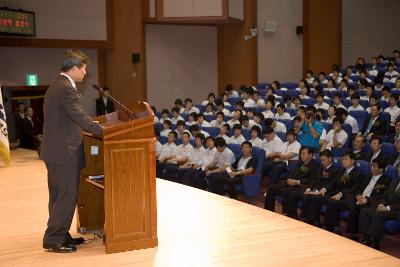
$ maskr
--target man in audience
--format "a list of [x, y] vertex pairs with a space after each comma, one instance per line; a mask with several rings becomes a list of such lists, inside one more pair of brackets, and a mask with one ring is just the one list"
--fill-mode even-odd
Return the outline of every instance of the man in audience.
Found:
[[252, 156], [252, 143], [246, 141], [241, 144], [242, 150], [242, 157], [238, 158], [231, 166], [226, 167], [225, 171], [213, 174], [208, 177], [210, 184], [210, 192], [222, 195], [226, 195], [226, 191], [224, 188], [225, 184], [227, 187], [227, 191], [230, 198], [237, 199], [236, 184], [242, 184], [243, 176], [250, 175], [254, 173], [257, 167], [257, 158]]
[[230, 137], [229, 143], [232, 144], [237, 144], [241, 145], [244, 141], [246, 141], [242, 134], [242, 126], [239, 124], [235, 124], [233, 127], [233, 136]]
[[[244, 116], [241, 116], [239, 120], [241, 123], [242, 129], [247, 130], [251, 130], [251, 129], [254, 125], [252, 121], [250, 121], [249, 117], [246, 115], [242, 115]], [[251, 112], [247, 112], [250, 114], [251, 114]]]
[[194, 112], [193, 112], [189, 114], [188, 117], [187, 122], [186, 120], [186, 125], [189, 126], [197, 125], [197, 122], [198, 114]]
[[[305, 222], [316, 226], [320, 226], [320, 217], [319, 213], [322, 203], [325, 203], [324, 195], [330, 195], [333, 190], [335, 189], [337, 180], [341, 172], [341, 170], [336, 164], [332, 162], [333, 156], [331, 150], [325, 150], [319, 153], [320, 160], [322, 164], [322, 175], [317, 179], [310, 183], [310, 184], [302, 194], [303, 206], [301, 213], [301, 217], [305, 219]], [[297, 199], [293, 197], [293, 198], [289, 200], [289, 215], [293, 216], [297, 216]]]
[[182, 134], [185, 132], [189, 134], [190, 138], [192, 138], [192, 136], [189, 130], [187, 128], [186, 130], [186, 125], [184, 121], [182, 120], [178, 120], [176, 124], [176, 128], [175, 132], [177, 133], [177, 138], [180, 139], [182, 138]]
[[257, 126], [253, 126], [251, 129], [251, 139], [248, 141], [253, 144], [251, 145], [254, 147], [262, 147], [262, 141], [259, 137], [261, 133], [261, 128]]
[[180, 111], [178, 107], [174, 107], [171, 109], [172, 115], [172, 116], [171, 120], [172, 124], [177, 124], [178, 121], [184, 121], [183, 117], [181, 116], [180, 115]]
[[189, 158], [193, 151], [193, 147], [190, 143], [190, 134], [186, 132], [185, 131], [182, 135], [182, 144], [181, 144], [177, 147], [176, 154], [174, 154], [172, 158], [171, 158], [166, 161], [170, 165], [166, 165], [165, 168], [164, 178], [169, 179], [167, 180], [177, 181], [177, 173], [179, 166], [181, 166], [185, 164], [189, 161]]
[[212, 165], [215, 159], [216, 150], [214, 140], [211, 136], [206, 138], [206, 142], [207, 148], [202, 155], [200, 161], [194, 164], [191, 169], [186, 171], [183, 176], [182, 180], [183, 184], [190, 186], [199, 188], [204, 186], [205, 182], [204, 177], [205, 177], [205, 173]]
[[253, 93], [253, 91], [252, 87], [247, 87], [243, 92], [243, 99], [244, 107], [247, 108], [253, 108], [257, 106], [257, 105], [253, 99], [251, 97]]
[[[114, 112], [115, 111], [114, 102], [109, 100], [102, 92], [99, 92], [99, 96], [96, 100], [96, 116], [99, 116]], [[110, 89], [107, 87], [103, 87], [103, 90], [107, 93], [109, 93]]]
[[391, 126], [394, 126], [396, 121], [396, 120], [400, 114], [400, 108], [399, 108], [397, 103], [399, 98], [398, 95], [394, 95], [391, 95], [389, 101], [389, 107], [388, 107], [383, 111], [389, 113], [391, 117]]
[[364, 108], [361, 106], [360, 101], [360, 96], [357, 94], [353, 94], [351, 97], [351, 103], [352, 105], [347, 109], [349, 112], [352, 111], [364, 111]]
[[218, 111], [216, 114], [216, 119], [210, 122], [210, 126], [213, 127], [215, 127], [220, 128], [224, 123], [225, 125], [224, 117], [224, 113], [222, 111]]
[[394, 143], [398, 140], [400, 140], [400, 120], [396, 120], [395, 122], [394, 133], [389, 134], [386, 142], [390, 143]]
[[[362, 243], [376, 249], [380, 250], [380, 240], [382, 237], [384, 229], [384, 225], [387, 220], [396, 220], [400, 223], [400, 179], [393, 179], [388, 188], [384, 192], [381, 200], [377, 201], [377, 205], [369, 208], [365, 208], [361, 209], [359, 217], [359, 226], [358, 228], [359, 232], [363, 234], [363, 239]], [[396, 166], [400, 174], [400, 164]]]
[[256, 107], [259, 108], [265, 108], [265, 102], [260, 96], [259, 92], [257, 91], [253, 91], [253, 93], [252, 97], [255, 103], [256, 103]]
[[242, 115], [242, 111], [238, 110], [236, 110], [233, 114], [232, 118], [227, 123], [229, 124], [230, 128], [234, 128], [232, 127], [236, 124], [241, 124], [239, 119]]
[[308, 107], [306, 111], [304, 122], [302, 124], [301, 129], [301, 133], [299, 139], [299, 143], [303, 146], [308, 147], [315, 151], [319, 151], [319, 142], [323, 129], [323, 124], [317, 120], [314, 116], [314, 107]]
[[346, 153], [342, 158], [342, 165], [344, 169], [337, 183], [335, 190], [330, 194], [325, 196], [326, 203], [327, 209], [324, 219], [324, 224], [327, 230], [336, 233], [340, 233], [339, 229], [340, 211], [345, 206], [353, 203], [355, 195], [358, 191], [364, 178], [362, 171], [355, 165], [356, 157], [351, 153]]
[[200, 112], [200, 110], [196, 107], [193, 106], [193, 104], [192, 99], [188, 98], [186, 98], [185, 101], [185, 109], [183, 113], [188, 115], [192, 113], [193, 112], [199, 114]]
[[269, 127], [273, 128], [274, 132], [279, 133], [277, 132], [286, 133], [287, 130], [285, 124], [284, 124], [281, 122], [274, 120], [276, 119], [270, 118], [268, 118], [264, 120], [264, 123], [265, 127]]
[[282, 195], [282, 212], [287, 214], [288, 210], [288, 204], [291, 193], [301, 190], [304, 191], [309, 185], [312, 181], [317, 180], [321, 173], [321, 167], [312, 157], [313, 152], [311, 148], [305, 147], [300, 148], [300, 160], [293, 172], [289, 174], [289, 178], [282, 184], [278, 184], [269, 186], [266, 193], [265, 205], [264, 208], [268, 210], [275, 211], [275, 197], [278, 195]]
[[316, 105], [315, 103], [314, 106], [316, 109], [320, 109], [320, 108], [324, 110], [328, 110], [329, 106], [330, 105], [325, 102], [324, 101], [324, 95], [320, 93], [318, 93], [315, 97], [316, 101]]
[[198, 125], [193, 125], [189, 127], [189, 130], [192, 135], [192, 136], [196, 136], [199, 133], [203, 134], [206, 137], [210, 136], [210, 134], [201, 129], [200, 129]]
[[370, 144], [372, 152], [370, 163], [372, 164], [373, 160], [376, 159], [379, 161], [386, 161], [388, 160], [388, 156], [382, 151], [382, 139], [377, 136], [373, 136], [370, 141]]
[[364, 126], [360, 134], [359, 132], [358, 135], [362, 135], [363, 136], [369, 141], [373, 135], [386, 135], [386, 131], [387, 127], [385, 122], [380, 116], [379, 106], [378, 105], [375, 105], [371, 106], [371, 117], [367, 118], [364, 124]]
[[353, 147], [353, 151], [352, 152], [357, 160], [363, 160], [369, 162], [371, 158], [371, 154], [370, 156], [365, 149], [365, 138], [362, 136], [356, 136], [354, 139]]
[[351, 239], [358, 241], [358, 236], [356, 235], [358, 232], [358, 224], [359, 214], [361, 209], [377, 205], [377, 201], [381, 198], [384, 192], [388, 187], [391, 181], [392, 180], [384, 175], [384, 171], [387, 165], [384, 161], [380, 161], [374, 158], [371, 165], [371, 175], [364, 180], [362, 185], [356, 194], [355, 198], [352, 203], [347, 204], [345, 203], [341, 208], [341, 210], [350, 210], [347, 220], [346, 233], [351, 233]]
[[209, 104], [215, 105], [215, 94], [211, 92], [211, 93], [208, 94], [207, 100], [205, 100], [200, 104], [203, 106], [207, 106]]
[[161, 151], [156, 164], [156, 176], [160, 178], [165, 178], [165, 170], [168, 165], [168, 160], [172, 159], [176, 154], [177, 152], [178, 147], [176, 146], [175, 142], [177, 135], [175, 131], [170, 131], [168, 135], [168, 138], [167, 143], [162, 146]]
[[[298, 160], [298, 157], [301, 146], [299, 142], [296, 139], [296, 135], [293, 129], [288, 131], [286, 135], [287, 139], [287, 142], [283, 143], [280, 150], [275, 152], [269, 152], [268, 157], [264, 163], [264, 176], [271, 174], [270, 175], [269, 185], [278, 184], [281, 174], [288, 171], [288, 160]], [[280, 145], [276, 148], [279, 149]]]
[[331, 104], [337, 108], [337, 109], [341, 108], [346, 109], [346, 108], [341, 102], [341, 93], [334, 93], [332, 97], [333, 104]]
[[165, 123], [163, 122], [167, 120], [171, 121], [171, 119], [169, 117], [169, 110], [167, 109], [162, 109], [161, 114], [161, 118], [159, 122], [161, 123]]
[[184, 107], [182, 99], [178, 98], [179, 99], [176, 99], [174, 103], [175, 107], [177, 107], [179, 110], [180, 115], [182, 112], [183, 114], [185, 109]]
[[205, 117], [203, 113], [199, 113], [198, 116], [197, 121], [197, 125], [200, 127], [211, 127], [210, 123], [205, 120]]
[[273, 160], [276, 156], [276, 152], [278, 152], [281, 150], [283, 143], [281, 139], [279, 138], [271, 127], [266, 127], [263, 132], [264, 138], [263, 142], [262, 143], [262, 147], [265, 151], [267, 161], [268, 160]]
[[163, 125], [163, 129], [160, 134], [162, 136], [168, 137], [168, 136], [171, 131], [171, 129], [170, 129], [172, 125], [171, 121], [168, 119], [169, 120], [164, 120]]
[[[226, 134], [230, 131], [230, 128], [229, 124], [226, 123], [222, 125], [220, 129], [219, 135], [216, 137], [222, 137], [225, 141], [228, 145], [230, 141], [230, 137]], [[238, 125], [237, 123], [236, 125]]]
[[[347, 133], [342, 129], [343, 125], [343, 119], [339, 117], [335, 117], [333, 120], [333, 129], [330, 130], [327, 135], [327, 143], [326, 148], [331, 149], [340, 148], [344, 146], [349, 138]], [[324, 150], [323, 148], [322, 151]]]

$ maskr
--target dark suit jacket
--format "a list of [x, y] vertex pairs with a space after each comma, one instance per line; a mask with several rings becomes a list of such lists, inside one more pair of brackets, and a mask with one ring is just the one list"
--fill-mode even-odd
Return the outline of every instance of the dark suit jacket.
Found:
[[389, 134], [387, 139], [386, 142], [391, 143], [393, 143], [394, 144], [396, 140], [395, 141], [396, 137], [396, 133], [392, 133], [390, 134]]
[[300, 186], [307, 186], [312, 182], [319, 179], [322, 173], [321, 166], [320, 164], [313, 159], [310, 161], [305, 165], [304, 166], [302, 161], [299, 161], [292, 173], [290, 174], [289, 178], [297, 180], [300, 180]]
[[50, 86], [46, 92], [43, 107], [44, 116], [43, 139], [41, 145], [41, 159], [48, 163], [58, 164], [66, 166], [77, 167], [84, 167], [83, 140], [82, 129], [97, 135], [101, 135], [103, 131], [101, 126], [93, 122], [82, 108], [80, 101], [80, 96], [76, 89], [71, 84], [67, 77], [60, 75]]
[[356, 153], [353, 154], [355, 155], [357, 160], [363, 160], [367, 162], [369, 162], [371, 158], [371, 157], [364, 149]]
[[378, 204], [382, 204], [386, 206], [390, 206], [390, 210], [393, 211], [399, 211], [400, 209], [400, 193], [396, 193], [396, 188], [400, 182], [400, 179], [394, 179], [390, 184], [383, 194], [382, 197], [378, 203]]
[[107, 105], [105, 105], [102, 97], [96, 99], [96, 112], [97, 116], [105, 115], [107, 110], [107, 113], [110, 113], [115, 111], [114, 104], [111, 100], [108, 99], [107, 101]]
[[[390, 184], [391, 182], [391, 178], [387, 177], [383, 174], [382, 175], [377, 182], [374, 187], [371, 194], [367, 199], [369, 204], [375, 205], [377, 201], [381, 198], [383, 194]], [[362, 195], [362, 194], [370, 182], [372, 178], [372, 175], [368, 176], [370, 177], [365, 178], [362, 184], [359, 189], [358, 191], [357, 189], [356, 195]]]
[[333, 190], [335, 189], [337, 180], [339, 176], [341, 173], [341, 168], [339, 168], [336, 164], [332, 163], [332, 164], [325, 172], [325, 178], [324, 176], [323, 167], [321, 170], [322, 172], [319, 178], [311, 183], [309, 187], [313, 191], [317, 189], [318, 190], [324, 188], [326, 189], [328, 194]]
[[[375, 135], [386, 135], [387, 129], [388, 125], [387, 127], [385, 120], [381, 119], [380, 114], [377, 119], [372, 126], [369, 132], [369, 133], [373, 133]], [[368, 117], [365, 122], [362, 131], [363, 134], [365, 134], [365, 130], [366, 131], [371, 120], [371, 117]]]
[[22, 131], [22, 123], [23, 119], [21, 117], [19, 113], [15, 113], [17, 114], [14, 114], [15, 125], [16, 133], [16, 139], [22, 139], [23, 132]]
[[389, 165], [393, 165], [394, 163], [400, 155], [400, 153], [396, 153], [396, 154], [391, 157], [390, 157], [388, 161]]
[[332, 192], [330, 195], [334, 195], [340, 192], [342, 193], [344, 199], [345, 198], [354, 198], [356, 193], [359, 189], [364, 178], [364, 176], [361, 170], [356, 166], [355, 166], [348, 175], [348, 179], [344, 182], [342, 178], [345, 174], [346, 170], [342, 168], [342, 171], [338, 178], [336, 183], [336, 187]]
[[[375, 159], [379, 160], [377, 161], [381, 161], [388, 162], [390, 160], [388, 156], [381, 150], [377, 157]], [[370, 161], [371, 161], [373, 154], [372, 152], [370, 159]]]
[[34, 149], [35, 147], [36, 125], [37, 126], [35, 122], [34, 121], [34, 125], [25, 117], [22, 121], [22, 130], [21, 147], [30, 149]]

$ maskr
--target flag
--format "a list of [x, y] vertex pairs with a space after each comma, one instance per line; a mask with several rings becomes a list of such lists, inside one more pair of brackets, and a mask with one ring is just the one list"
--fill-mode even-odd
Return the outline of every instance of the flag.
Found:
[[3, 103], [2, 93], [1, 90], [1, 86], [0, 88], [0, 155], [7, 166], [10, 164], [10, 153], [8, 135], [6, 120], [6, 115]]

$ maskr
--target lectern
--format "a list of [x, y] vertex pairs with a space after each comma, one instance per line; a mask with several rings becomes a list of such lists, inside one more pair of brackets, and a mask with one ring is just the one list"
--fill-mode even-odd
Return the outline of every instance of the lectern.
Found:
[[[84, 229], [88, 232], [100, 232], [105, 234], [104, 242], [106, 249], [106, 253], [112, 253], [130, 250], [156, 247], [158, 243], [157, 234], [156, 187], [155, 175], [156, 175], [154, 124], [154, 115], [147, 102], [138, 102], [128, 106], [129, 110], [133, 112], [135, 118], [133, 119], [121, 110], [94, 118], [104, 127], [104, 135], [100, 138], [84, 131], [84, 146], [86, 166], [81, 172], [80, 185], [77, 204], [78, 214], [77, 229]], [[104, 174], [104, 180], [93, 180], [88, 177]]]

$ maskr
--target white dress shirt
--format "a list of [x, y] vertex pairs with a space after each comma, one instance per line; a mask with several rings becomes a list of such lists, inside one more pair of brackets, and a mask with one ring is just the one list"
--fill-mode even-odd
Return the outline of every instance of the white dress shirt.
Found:
[[[336, 134], [337, 141], [341, 144], [340, 148], [341, 147], [347, 142], [348, 138], [348, 134], [342, 129], [339, 133]], [[327, 143], [328, 141], [327, 148], [332, 148], [334, 147], [333, 138], [335, 129], [331, 129], [328, 133], [326, 137]]]
[[242, 136], [244, 135], [241, 135], [237, 137], [233, 135], [233, 136], [230, 137], [230, 142], [228, 143], [233, 144], [237, 144], [241, 145], [244, 141], [246, 141], [244, 137]]
[[283, 144], [282, 140], [276, 135], [275, 136], [271, 141], [267, 141], [265, 138], [262, 142], [262, 147], [265, 151], [266, 155], [270, 154], [272, 152], [280, 152], [282, 148]]

